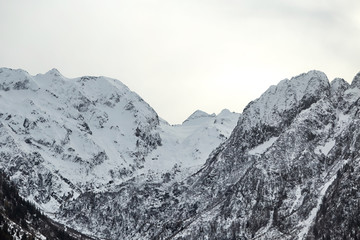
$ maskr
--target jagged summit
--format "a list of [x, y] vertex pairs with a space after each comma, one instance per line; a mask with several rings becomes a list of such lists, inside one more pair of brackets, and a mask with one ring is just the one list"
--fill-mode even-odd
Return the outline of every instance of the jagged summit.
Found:
[[214, 114], [209, 114], [205, 112], [200, 110], [197, 110], [189, 116], [183, 123], [188, 122], [188, 121], [200, 118], [214, 117], [217, 115], [213, 113]]
[[343, 79], [341, 78], [335, 78], [331, 83], [331, 95], [334, 96], [341, 96], [344, 92], [345, 91], [350, 88], [350, 84]]
[[[235, 141], [239, 138], [248, 139], [248, 146], [250, 147], [268, 140], [269, 137], [279, 134], [283, 129], [289, 125], [299, 112], [309, 107], [315, 102], [322, 98], [330, 95], [330, 85], [328, 79], [325, 74], [319, 71], [310, 71], [307, 73], [301, 74], [293, 78], [280, 81], [278, 85], [271, 87], [257, 99], [248, 104], [241, 115], [237, 126], [232, 134], [231, 141]], [[266, 138], [268, 132], [272, 133]]]
[[46, 73], [44, 74], [48, 75], [52, 75], [58, 77], [63, 75], [55, 68], [54, 68], [50, 70]]
[[335, 78], [330, 84], [332, 89], [337, 90], [335, 89], [343, 88], [345, 86], [349, 87], [350, 86], [348, 82], [347, 82], [342, 78]]
[[355, 77], [353, 79], [351, 84], [351, 88], [359, 88], [360, 90], [360, 72], [358, 73], [357, 73]]
[[[306, 73], [301, 74], [290, 79], [285, 79], [279, 82], [276, 86], [272, 86], [257, 99], [247, 105], [240, 117], [238, 123], [231, 136], [230, 141], [233, 143], [241, 141], [244, 146], [241, 150], [246, 150], [270, 140], [272, 137], [276, 137], [283, 132], [285, 128], [289, 127], [300, 113], [310, 107], [321, 99], [327, 98], [331, 95], [330, 84], [326, 75], [320, 71], [313, 70]], [[347, 85], [340, 80], [335, 80], [333, 84], [334, 91], [340, 84]], [[230, 144], [231, 148], [234, 146]]]
[[229, 116], [234, 114], [234, 113], [227, 109], [223, 109], [217, 116], [215, 113], [209, 114], [203, 111], [199, 110], [197, 110], [186, 119], [183, 123], [183, 124], [196, 119], [207, 118], [216, 118], [229, 117]]

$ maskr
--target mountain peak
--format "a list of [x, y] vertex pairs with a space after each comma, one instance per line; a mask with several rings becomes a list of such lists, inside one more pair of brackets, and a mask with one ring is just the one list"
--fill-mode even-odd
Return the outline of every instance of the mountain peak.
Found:
[[328, 94], [329, 86], [329, 82], [327, 76], [322, 72], [313, 70], [306, 73], [304, 73], [290, 79], [285, 79], [279, 82], [276, 86], [272, 86], [256, 100], [248, 104], [248, 105], [243, 112], [254, 116], [250, 117], [252, 123], [249, 125], [256, 125], [259, 121], [271, 125], [277, 125], [281, 112], [285, 112], [298, 107], [301, 103], [307, 99], [315, 98], [317, 99]]
[[324, 73], [314, 70], [299, 75], [290, 79], [285, 79], [279, 82], [276, 86], [272, 86], [257, 99], [248, 104], [239, 118], [239, 121], [230, 138], [232, 142], [247, 142], [244, 140], [249, 140], [246, 147], [250, 147], [264, 142], [277, 135], [302, 111], [306, 109], [323, 97], [330, 95], [330, 87], [328, 79]]
[[311, 70], [311, 71], [299, 75], [294, 77], [289, 80], [288, 81], [294, 91], [299, 91], [303, 93], [307, 92], [312, 94], [314, 90], [321, 85], [324, 87], [329, 87], [329, 81], [325, 73], [322, 72], [317, 70]]
[[355, 77], [353, 79], [351, 84], [351, 88], [359, 88], [360, 90], [360, 72], [358, 73], [357, 73]]
[[217, 115], [213, 113], [214, 114], [209, 114], [201, 110], [197, 110], [187, 118], [183, 123], [187, 122], [194, 119], [205, 118], [210, 117], [214, 117]]
[[223, 109], [218, 115], [218, 116], [222, 115], [226, 115], [231, 114], [231, 111], [228, 109]]
[[332, 94], [337, 93], [342, 93], [349, 88], [350, 84], [343, 79], [341, 78], [335, 78], [332, 82], [331, 80], [330, 86], [331, 84], [331, 90]]
[[327, 79], [327, 77], [325, 73], [321, 71], [317, 70], [311, 70], [306, 73], [301, 75], [310, 75], [325, 79]]
[[52, 75], [58, 77], [63, 75], [55, 68], [53, 68], [47, 72], [46, 75]]

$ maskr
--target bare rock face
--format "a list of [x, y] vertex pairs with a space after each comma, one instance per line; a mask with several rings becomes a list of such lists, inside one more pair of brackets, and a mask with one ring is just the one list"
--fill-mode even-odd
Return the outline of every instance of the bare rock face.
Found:
[[[360, 208], [358, 199], [360, 131], [359, 126], [360, 89], [357, 76], [351, 85], [338, 78], [330, 83], [323, 72], [313, 71], [282, 81], [276, 86], [272, 86], [260, 97], [248, 104], [241, 115], [237, 115], [237, 124], [230, 136], [225, 136], [233, 115], [227, 110], [217, 116], [197, 111], [182, 124], [187, 133], [192, 131], [191, 137], [175, 138], [170, 134], [180, 130], [161, 122], [155, 112], [136, 95], [120, 84], [104, 78], [85, 77], [73, 80], [66, 79], [58, 72], [52, 71], [46, 75], [33, 77], [33, 81], [38, 88], [14, 90], [7, 81], [0, 94], [6, 96], [14, 91], [24, 91], [26, 98], [17, 100], [27, 104], [28, 108], [15, 111], [3, 107], [0, 127], [1, 165], [17, 183], [28, 187], [20, 189], [23, 195], [43, 206], [53, 205], [55, 218], [65, 224], [96, 238], [117, 239], [355, 239], [360, 237], [360, 228], [356, 219]], [[189, 152], [195, 162], [197, 153], [205, 149], [199, 142], [208, 142], [209, 136], [216, 136], [217, 144], [203, 165], [192, 171], [185, 171], [180, 164], [159, 172], [159, 166], [169, 164], [174, 156], [179, 156], [179, 163], [187, 156], [179, 150], [197, 146]], [[46, 100], [46, 105], [51, 106], [44, 114], [44, 105], [37, 101], [45, 98], [45, 94], [55, 101]], [[163, 148], [172, 150], [172, 154], [164, 153]], [[36, 93], [43, 98], [31, 98]], [[122, 165], [112, 160], [124, 161]], [[206, 128], [198, 127], [206, 122]], [[2, 74], [11, 70], [3, 69]], [[69, 171], [68, 165], [75, 167]]]

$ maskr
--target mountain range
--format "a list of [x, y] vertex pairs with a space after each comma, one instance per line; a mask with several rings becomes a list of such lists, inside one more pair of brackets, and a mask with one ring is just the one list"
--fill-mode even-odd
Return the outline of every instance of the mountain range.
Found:
[[11, 180], [22, 198], [32, 203], [54, 221], [96, 239], [360, 239], [360, 225], [357, 220], [360, 212], [359, 189], [359, 158], [360, 132], [359, 128], [360, 82], [360, 73], [356, 75], [351, 84], [339, 78], [329, 81], [326, 75], [319, 71], [311, 71], [280, 82], [266, 91], [258, 98], [248, 104], [241, 114], [233, 113], [226, 109], [217, 115], [198, 110], [180, 125], [171, 125], [159, 117], [149, 104], [119, 81], [111, 78], [86, 76], [69, 80], [54, 68], [45, 74], [32, 76], [25, 71], [0, 68], [0, 168]]

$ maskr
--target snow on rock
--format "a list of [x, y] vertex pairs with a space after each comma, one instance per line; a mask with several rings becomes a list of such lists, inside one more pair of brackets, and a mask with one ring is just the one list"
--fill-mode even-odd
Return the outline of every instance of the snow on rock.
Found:
[[39, 88], [38, 87], [37, 85], [29, 74], [29, 73], [23, 70], [19, 69], [16, 70], [7, 68], [0, 68], [0, 76], [1, 80], [0, 85], [0, 90], [6, 91], [15, 90], [25, 90], [29, 89], [35, 91]]
[[322, 154], [327, 155], [334, 146], [335, 145], [335, 141], [336, 140], [332, 139], [323, 146], [319, 146], [316, 148], [315, 149], [315, 153], [320, 154]]
[[[261, 124], [266, 124], [274, 127], [283, 121], [281, 114], [285, 113], [290, 110], [296, 108], [300, 108], [302, 104], [310, 104], [314, 101], [312, 98], [318, 99], [328, 94], [329, 83], [325, 74], [318, 71], [311, 71], [309, 72], [295, 77], [289, 80], [287, 79], [281, 81], [278, 85], [270, 87], [260, 98], [250, 103], [244, 110], [243, 118], [246, 119], [246, 126], [252, 127]], [[308, 99], [311, 102], [307, 103]]]
[[354, 87], [355, 88], [350, 88], [345, 91], [343, 96], [349, 104], [356, 102], [359, 99], [360, 95], [360, 88]]
[[360, 89], [360, 72], [358, 73], [357, 73], [355, 77], [353, 79], [351, 84], [351, 88], [356, 88]]
[[248, 152], [251, 155], [260, 155], [264, 153], [268, 148], [272, 146], [272, 144], [279, 138], [277, 137], [273, 137], [271, 138], [267, 141], [259, 145], [252, 149]]
[[230, 135], [236, 124], [240, 114], [231, 112], [227, 109], [216, 115], [214, 114], [210, 115], [198, 110], [193, 114], [181, 125], [170, 125], [165, 122], [161, 122], [159, 129], [160, 129], [160, 136], [162, 140], [162, 146], [153, 151], [148, 157], [145, 166], [144, 171], [149, 169], [159, 171], [169, 170], [176, 166], [187, 169], [191, 172], [195, 171], [204, 164], [207, 158], [214, 149], [226, 140]]
[[341, 78], [335, 78], [331, 83], [331, 88], [332, 94], [337, 93], [341, 94], [346, 90], [348, 89], [350, 85], [345, 80]]
[[209, 118], [217, 116], [213, 113], [214, 114], [209, 114], [203, 111], [199, 110], [196, 111], [187, 118], [183, 123], [185, 123], [192, 120], [200, 118]]
[[332, 176], [323, 184], [319, 191], [319, 194], [317, 195], [316, 204], [314, 208], [311, 211], [307, 218], [303, 221], [299, 223], [299, 227], [302, 228], [298, 235], [298, 240], [307, 239], [306, 237], [309, 233], [309, 231], [311, 227], [314, 223], [315, 218], [319, 211], [321, 206], [322, 203], [323, 205], [324, 197], [329, 187], [331, 186], [338, 176], [336, 175], [343, 166], [347, 164], [348, 160], [345, 160], [341, 162], [336, 166], [333, 167], [337, 170], [335, 170], [331, 171]]
[[306, 235], [307, 235], [312, 224], [320, 208], [321, 203], [323, 202], [323, 198], [326, 192], [329, 187], [334, 181], [336, 178], [336, 176], [333, 176], [329, 181], [324, 184], [324, 185], [321, 189], [316, 201], [316, 205], [311, 211], [307, 219], [306, 219], [298, 225], [302, 228], [298, 235], [298, 239], [300, 240], [304, 239]]
[[[303, 110], [308, 108], [314, 103], [321, 99], [330, 95], [330, 85], [325, 74], [318, 71], [312, 71], [289, 79], [282, 80], [278, 85], [271, 87], [257, 99], [249, 103], [244, 110], [240, 117], [236, 127], [230, 137], [229, 151], [225, 150], [225, 155], [233, 150], [230, 149], [236, 148], [239, 153], [234, 156], [239, 156], [240, 152], [243, 152], [267, 141], [273, 137], [278, 137], [281, 132], [292, 123], [293, 119]], [[237, 139], [242, 139], [242, 147], [236, 146]]]

